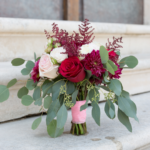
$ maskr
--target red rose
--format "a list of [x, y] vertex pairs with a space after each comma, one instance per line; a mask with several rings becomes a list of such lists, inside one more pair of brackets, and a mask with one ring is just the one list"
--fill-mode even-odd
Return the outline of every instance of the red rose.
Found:
[[72, 57], [70, 57], [64, 60], [61, 64], [59, 68], [59, 72], [61, 75], [67, 79], [72, 82], [78, 82], [82, 81], [85, 77], [85, 73], [84, 68], [80, 61], [78, 57], [74, 56]]
[[[108, 52], [109, 54], [109, 56], [114, 56], [114, 58], [117, 54], [113, 51]], [[109, 49], [106, 50], [109, 51]]]

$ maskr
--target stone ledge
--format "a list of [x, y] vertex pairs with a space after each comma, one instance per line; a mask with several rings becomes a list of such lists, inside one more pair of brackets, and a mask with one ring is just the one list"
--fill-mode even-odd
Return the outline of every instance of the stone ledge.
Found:
[[[133, 133], [128, 132], [126, 128], [119, 122], [117, 118], [112, 121], [105, 115], [104, 108], [104, 103], [100, 103], [101, 113], [101, 125], [100, 127], [96, 125], [91, 115], [91, 107], [89, 106], [87, 110], [87, 128], [89, 133], [87, 135], [78, 137], [69, 134], [71, 123], [71, 115], [70, 110], [68, 114], [68, 118], [63, 135], [55, 139], [50, 138], [47, 134], [46, 128], [45, 117], [47, 116], [43, 116], [42, 121], [39, 127], [34, 131], [31, 128], [32, 123], [36, 118], [36, 117], [5, 123], [0, 124], [0, 146], [1, 150], [29, 150], [55, 150], [53, 149], [60, 150], [91, 150], [132, 150], [136, 149], [141, 148], [149, 143], [150, 143], [150, 133], [149, 135], [150, 127], [150, 111], [149, 107], [150, 103], [150, 93], [138, 95], [130, 97], [136, 103], [138, 111], [137, 115], [139, 119], [139, 124], [131, 118], [131, 122], [133, 129]], [[145, 149], [140, 149], [143, 150]]]
[[[51, 34], [52, 33], [52, 29], [51, 25], [55, 22], [60, 27], [63, 29], [67, 30], [69, 32], [74, 32], [72, 31], [78, 32], [78, 25], [82, 23], [78, 21], [67, 21], [49, 20], [30, 19], [10, 18], [0, 18], [0, 33], [39, 33], [43, 33], [43, 30], [46, 29], [50, 30]], [[91, 22], [91, 24], [95, 29], [94, 33], [100, 34], [99, 33], [125, 34], [150, 34], [150, 26], [148, 25], [139, 25], [125, 24], [111, 23], [107, 23]], [[10, 25], [11, 23], [11, 27]]]

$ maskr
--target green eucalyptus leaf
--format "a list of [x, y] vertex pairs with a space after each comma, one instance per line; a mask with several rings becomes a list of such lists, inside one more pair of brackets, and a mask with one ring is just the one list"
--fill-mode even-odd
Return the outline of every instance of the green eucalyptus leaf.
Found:
[[37, 83], [33, 83], [35, 82], [31, 79], [28, 79], [26, 84], [26, 88], [27, 86], [28, 90], [32, 90], [36, 87]]
[[100, 108], [97, 102], [93, 101], [92, 104], [92, 108], [93, 106], [92, 111], [92, 116], [95, 121], [97, 124], [98, 125], [100, 126]]
[[51, 121], [55, 118], [60, 107], [60, 103], [58, 99], [56, 99], [56, 100], [52, 102], [48, 110], [46, 120], [46, 124], [49, 125]]
[[81, 111], [87, 108], [88, 106], [88, 104], [86, 103], [80, 107], [80, 111]]
[[63, 133], [64, 129], [65, 128], [59, 129], [61, 128], [57, 128], [57, 122], [58, 121], [55, 120], [51, 121], [51, 122], [47, 127], [47, 131], [50, 137], [51, 136], [53, 138], [55, 138], [59, 136]]
[[17, 83], [17, 79], [15, 78], [13, 79], [7, 84], [7, 88], [9, 88], [16, 84]]
[[125, 59], [125, 63], [129, 68], [133, 68], [137, 66], [138, 62], [137, 58], [133, 56], [130, 56]]
[[43, 96], [44, 97], [48, 94], [52, 93], [52, 90], [53, 82], [48, 80], [45, 80], [42, 86]]
[[118, 106], [120, 110], [124, 112], [127, 116], [133, 118], [137, 121], [138, 121], [138, 119], [136, 115], [137, 111], [137, 109], [135, 103], [129, 99], [122, 97], [118, 97]]
[[117, 51], [116, 54], [119, 55], [120, 55], [120, 51]]
[[23, 105], [28, 106], [32, 104], [33, 100], [33, 98], [29, 95], [25, 95], [22, 97], [22, 101], [21, 101]]
[[118, 67], [115, 65], [113, 61], [109, 60], [108, 61], [109, 65], [110, 64], [114, 71], [117, 71]]
[[122, 86], [119, 80], [115, 79], [111, 79], [113, 80], [110, 80], [110, 84], [108, 84], [108, 86], [110, 89], [111, 90], [118, 96], [120, 96], [120, 95], [122, 91]]
[[31, 70], [27, 68], [23, 68], [21, 71], [22, 75], [28, 75], [31, 71]]
[[113, 67], [108, 63], [110, 62], [107, 62], [106, 64], [106, 68], [113, 76], [115, 73]]
[[72, 95], [72, 101], [75, 105], [76, 102], [76, 99], [78, 94], [78, 90], [74, 91], [74, 93]]
[[88, 79], [92, 76], [92, 72], [89, 70], [85, 70], [86, 72], [86, 78]]
[[130, 99], [129, 93], [127, 91], [123, 90], [121, 94], [122, 96], [128, 99]]
[[118, 108], [118, 118], [121, 123], [131, 132], [132, 132], [132, 127], [128, 116]]
[[75, 86], [73, 82], [68, 81], [66, 87], [67, 85], [67, 94], [72, 94], [75, 90]]
[[20, 58], [16, 58], [12, 60], [11, 63], [13, 66], [18, 66], [22, 65], [25, 61], [24, 59]]
[[105, 112], [107, 116], [111, 119], [114, 119], [115, 117], [115, 107], [113, 103], [109, 100], [107, 100], [105, 104]]
[[17, 94], [18, 98], [20, 98], [20, 100], [23, 96], [28, 94], [28, 89], [26, 87], [22, 87], [21, 90], [20, 88]]
[[47, 96], [44, 100], [44, 108], [47, 109], [49, 108], [52, 102], [52, 97], [51, 96]]
[[53, 101], [57, 99], [60, 94], [64, 94], [62, 93], [61, 92], [61, 87], [62, 89], [65, 84], [64, 80], [59, 80], [58, 82], [54, 83], [53, 87], [52, 88], [52, 99]]
[[0, 85], [0, 103], [3, 102], [9, 98], [9, 90], [6, 86], [2, 85]]
[[65, 105], [63, 104], [65, 103], [63, 103], [59, 110], [57, 114], [57, 128], [61, 128], [59, 129], [63, 128], [67, 120], [67, 110]]
[[41, 87], [37, 86], [34, 91], [33, 95], [33, 99], [36, 100], [40, 98], [41, 96]]
[[39, 125], [41, 123], [42, 117], [40, 117], [35, 120], [34, 121], [32, 124], [32, 129], [35, 130]]
[[35, 65], [35, 63], [34, 62], [29, 60], [28, 62], [27, 60], [26, 67], [26, 68], [30, 70], [30, 72]]
[[36, 53], [34, 51], [34, 59], [36, 63]]
[[110, 91], [108, 87], [104, 86], [100, 86], [100, 88], [104, 89], [104, 90], [109, 92]]
[[36, 99], [34, 103], [36, 105], [41, 106], [42, 104], [42, 97], [41, 97], [37, 99]]
[[103, 64], [106, 64], [108, 60], [108, 52], [104, 46], [101, 46], [100, 49], [100, 54], [101, 60]]
[[39, 57], [35, 60], [37, 61], [42, 57]]

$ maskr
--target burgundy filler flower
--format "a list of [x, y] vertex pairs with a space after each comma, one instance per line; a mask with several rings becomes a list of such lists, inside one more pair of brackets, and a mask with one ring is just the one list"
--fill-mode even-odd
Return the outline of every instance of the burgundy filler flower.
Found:
[[99, 52], [99, 50], [93, 50], [92, 52], [87, 54], [83, 60], [81, 61], [86, 70], [90, 70], [92, 73], [94, 75], [100, 79], [104, 78], [103, 77], [103, 73], [104, 74], [106, 70], [105, 69], [103, 66], [103, 64], [102, 64]]
[[122, 68], [120, 68], [120, 65], [116, 63], [114, 64], [116, 64], [118, 68], [115, 72], [115, 75], [113, 75], [110, 73], [109, 72], [109, 76], [111, 79], [114, 78], [119, 79], [121, 74], [122, 74]]
[[35, 65], [33, 69], [32, 70], [31, 74], [31, 78], [34, 82], [38, 82], [40, 78], [39, 73], [39, 61], [40, 61], [39, 59], [36, 63], [35, 61]]

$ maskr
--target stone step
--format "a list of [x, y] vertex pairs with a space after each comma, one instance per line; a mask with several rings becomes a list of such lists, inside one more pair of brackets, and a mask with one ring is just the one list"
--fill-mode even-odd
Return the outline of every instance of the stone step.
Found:
[[110, 120], [106, 115], [104, 111], [104, 107], [105, 103], [100, 103], [101, 113], [101, 125], [100, 127], [96, 125], [91, 115], [91, 105], [87, 109], [87, 124], [88, 134], [83, 136], [72, 136], [69, 132], [71, 125], [71, 111], [68, 111], [68, 119], [65, 128], [64, 133], [59, 137], [54, 139], [50, 137], [47, 133], [46, 124], [46, 116], [42, 116], [42, 121], [39, 127], [34, 131], [31, 128], [32, 122], [38, 117], [33, 117], [5, 123], [0, 123], [0, 150], [86, 150], [136, 150], [148, 150], [150, 141], [150, 108], [149, 110], [150, 102], [150, 93], [140, 94], [141, 95], [132, 96], [131, 99], [136, 103], [138, 112], [137, 115], [139, 119], [139, 124], [131, 118], [131, 123], [133, 128], [133, 132], [131, 133], [118, 121], [117, 116], [114, 120]]

